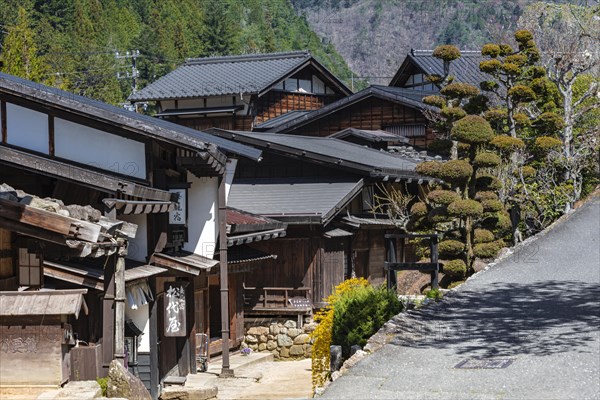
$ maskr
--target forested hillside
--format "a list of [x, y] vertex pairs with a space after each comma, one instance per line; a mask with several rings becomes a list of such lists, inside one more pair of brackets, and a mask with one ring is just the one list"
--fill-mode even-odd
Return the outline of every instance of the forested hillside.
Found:
[[171, 70], [186, 58], [220, 55], [309, 49], [317, 59], [343, 79], [351, 74], [345, 62], [332, 45], [324, 45], [302, 16], [298, 16], [288, 0], [7, 0], [0, 0], [0, 34], [2, 71], [62, 88], [73, 92], [116, 104], [124, 101], [131, 92], [134, 83], [140, 88]]
[[453, 44], [463, 49], [479, 50], [483, 44], [492, 41], [503, 41], [510, 40], [510, 33], [514, 31], [518, 19], [528, 5], [535, 2], [528, 0], [438, 0], [434, 1], [416, 0], [292, 0], [295, 8], [306, 16], [312, 27], [326, 42], [332, 43], [357, 75], [367, 78], [370, 83], [387, 84], [410, 49], [432, 49], [440, 44]]

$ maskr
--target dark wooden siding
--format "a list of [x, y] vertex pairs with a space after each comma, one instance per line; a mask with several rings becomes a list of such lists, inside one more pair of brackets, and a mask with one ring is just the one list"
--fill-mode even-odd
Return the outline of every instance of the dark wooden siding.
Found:
[[170, 121], [175, 123], [195, 129], [200, 130], [208, 129], [213, 127], [230, 130], [235, 130], [250, 131], [252, 128], [252, 124], [253, 118], [249, 116], [230, 116], [226, 117], [212, 117], [190, 118], [180, 118], [170, 119]]
[[[349, 107], [340, 110], [318, 120], [297, 129], [288, 133], [315, 136], [327, 136], [347, 128], [351, 127], [368, 130], [384, 130], [388, 127], [404, 124], [427, 124], [427, 119], [419, 110], [382, 99], [368, 98]], [[427, 138], [410, 138], [412, 144], [420, 145], [427, 144], [424, 142], [433, 140], [433, 134], [432, 130], [427, 128]]]
[[321, 108], [326, 105], [341, 97], [341, 96], [306, 94], [298, 93], [294, 93], [272, 90], [257, 100], [256, 105], [257, 114], [256, 115], [256, 124], [264, 122], [270, 119], [294, 110], [315, 110]]
[[[138, 365], [137, 369], [138, 375], [140, 379], [148, 390], [149, 392], [151, 387], [150, 369], [151, 371], [150, 362], [150, 353], [138, 353]], [[134, 373], [133, 369], [130, 366], [129, 371]]]

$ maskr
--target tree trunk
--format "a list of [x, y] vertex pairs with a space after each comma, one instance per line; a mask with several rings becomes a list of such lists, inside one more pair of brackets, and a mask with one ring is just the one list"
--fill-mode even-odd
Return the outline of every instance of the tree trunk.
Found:
[[522, 241], [522, 234], [518, 226], [520, 222], [520, 207], [517, 203], [512, 203], [510, 210], [510, 216], [512, 231], [513, 240], [513, 244], [515, 245]]

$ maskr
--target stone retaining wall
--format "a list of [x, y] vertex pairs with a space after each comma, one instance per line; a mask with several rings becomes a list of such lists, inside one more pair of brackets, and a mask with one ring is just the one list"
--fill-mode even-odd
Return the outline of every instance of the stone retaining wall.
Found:
[[248, 348], [258, 352], [269, 352], [273, 353], [276, 359], [294, 359], [307, 358], [311, 357], [312, 347], [312, 340], [309, 334], [316, 329], [316, 323], [312, 322], [304, 324], [302, 328], [297, 328], [297, 322], [292, 320], [288, 320], [284, 322], [274, 322], [267, 326], [255, 326], [247, 329], [241, 348]]

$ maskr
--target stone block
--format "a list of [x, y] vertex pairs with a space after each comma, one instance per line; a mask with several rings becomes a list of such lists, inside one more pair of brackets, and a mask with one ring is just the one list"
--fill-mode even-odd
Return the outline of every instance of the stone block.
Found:
[[277, 347], [277, 343], [275, 341], [271, 340], [269, 340], [266, 344], [266, 346], [267, 350], [271, 351], [276, 349]]
[[302, 331], [301, 329], [293, 328], [289, 328], [287, 331], [287, 335], [293, 338], [297, 337], [298, 335], [302, 333]]
[[140, 379], [135, 376], [125, 369], [121, 362], [114, 360], [110, 363], [108, 375], [107, 390], [107, 397], [122, 397], [135, 400], [152, 400], [151, 396]]
[[305, 333], [309, 333], [313, 332], [316, 328], [318, 324], [314, 322], [309, 322], [311, 323], [306, 324], [303, 326], [303, 330]]
[[297, 322], [292, 320], [287, 320], [284, 324], [285, 327], [288, 328], [297, 328]]
[[292, 345], [290, 348], [289, 352], [290, 356], [294, 357], [303, 356], [304, 354], [305, 353], [302, 345]]
[[260, 335], [258, 339], [259, 343], [266, 343], [268, 340], [267, 336], [265, 335]]
[[287, 334], [287, 330], [289, 330], [285, 327], [280, 327], [279, 330], [279, 334]]
[[246, 335], [245, 339], [246, 343], [251, 344], [257, 343], [258, 341], [258, 339], [253, 335]]
[[258, 351], [263, 351], [267, 349], [266, 343], [260, 343], [258, 346]]
[[289, 358], [290, 354], [290, 349], [288, 347], [284, 347], [279, 350], [280, 357], [285, 358]]
[[301, 345], [309, 342], [310, 340], [310, 336], [307, 334], [303, 333], [294, 338], [294, 339], [293, 343], [296, 345]]
[[343, 362], [342, 351], [342, 347], [338, 345], [331, 345], [330, 348], [330, 369], [332, 372], [337, 371], [341, 368]]
[[205, 387], [197, 388], [188, 387], [190, 388], [182, 387], [168, 387], [164, 388], [159, 398], [161, 400], [202, 400], [215, 399], [217, 396], [218, 390], [217, 386], [209, 386]]
[[269, 333], [269, 328], [261, 326], [257, 327], [252, 327], [248, 329], [247, 334], [250, 335], [260, 336], [261, 335], [265, 335]]
[[280, 333], [280, 327], [276, 324], [271, 324], [269, 327], [269, 333], [272, 335], [276, 335]]
[[279, 334], [277, 337], [277, 343], [278, 347], [282, 347], [289, 346], [293, 345], [293, 340], [288, 336], [284, 334]]

